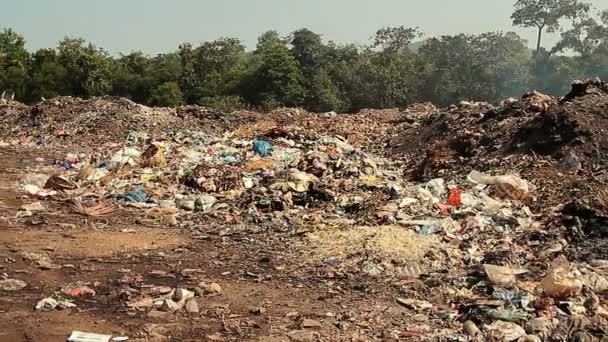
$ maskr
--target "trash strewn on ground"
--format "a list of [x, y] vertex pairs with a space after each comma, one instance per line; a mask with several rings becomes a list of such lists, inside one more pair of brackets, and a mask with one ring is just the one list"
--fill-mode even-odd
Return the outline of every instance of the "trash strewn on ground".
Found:
[[[190, 337], [197, 334], [190, 322], [209, 322], [198, 331], [209, 340], [275, 339], [308, 340], [332, 336], [353, 341], [415, 339], [533, 341], [551, 338], [593, 340], [608, 336], [608, 196], [606, 166], [608, 86], [597, 80], [575, 83], [571, 93], [560, 99], [533, 92], [500, 104], [465, 102], [443, 109], [420, 103], [402, 111], [364, 111], [355, 114], [311, 113], [296, 109], [282, 109], [269, 113], [219, 113], [202, 107], [150, 108], [117, 98], [52, 98], [41, 105], [43, 115], [35, 124], [18, 120], [28, 107], [17, 106], [3, 120], [11, 133], [3, 136], [8, 149], [34, 158], [2, 170], [10, 177], [13, 196], [3, 206], [3, 219], [20, 230], [3, 241], [7, 246], [1, 288], [10, 297], [26, 293], [27, 310], [49, 315], [67, 309], [115, 319], [136, 340], [172, 336]], [[110, 335], [88, 336], [75, 330], [72, 340], [111, 339]], [[182, 237], [168, 248], [171, 235]], [[37, 278], [38, 272], [47, 272], [46, 278]], [[105, 246], [88, 245], [101, 240]], [[31, 234], [33, 242], [22, 242]]]

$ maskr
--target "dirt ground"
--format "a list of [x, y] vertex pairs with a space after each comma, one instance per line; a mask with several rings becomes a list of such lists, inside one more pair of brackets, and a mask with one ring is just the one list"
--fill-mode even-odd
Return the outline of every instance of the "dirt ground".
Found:
[[[9, 150], [2, 153], [3, 164], [0, 168], [0, 267], [3, 272], [28, 283], [23, 290], [2, 293], [0, 300], [0, 341], [65, 341], [72, 330], [128, 336], [130, 340], [153, 341], [287, 341], [291, 340], [356, 341], [373, 337], [385, 340], [410, 338], [419, 339], [430, 327], [427, 316], [419, 317], [394, 301], [409, 284], [373, 282], [345, 274], [306, 268], [291, 247], [302, 237], [274, 232], [272, 238], [265, 233], [244, 237], [224, 236], [211, 232], [200, 235], [201, 228], [173, 227], [150, 222], [140, 210], [130, 208], [124, 209], [108, 218], [84, 218], [55, 203], [46, 203], [51, 209], [41, 222], [16, 220], [15, 216], [20, 206], [32, 200], [19, 196], [14, 185], [32, 165], [35, 156], [62, 157], [61, 151], [47, 151]], [[156, 311], [157, 316], [125, 306], [126, 289], [136, 292], [156, 286], [183, 287], [194, 286], [201, 282], [218, 283], [224, 291], [219, 295], [199, 299], [200, 314], [173, 314]], [[97, 295], [76, 299], [77, 309], [59, 310], [44, 312], [34, 310], [35, 304], [68, 284], [80, 282], [95, 288]], [[35, 263], [21, 258], [23, 252], [48, 253], [57, 268], [43, 270]]]

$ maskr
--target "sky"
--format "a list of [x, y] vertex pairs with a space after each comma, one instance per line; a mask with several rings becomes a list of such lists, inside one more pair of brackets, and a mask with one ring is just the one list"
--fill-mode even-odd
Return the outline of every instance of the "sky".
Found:
[[[10, 28], [25, 36], [29, 50], [53, 47], [65, 36], [82, 37], [115, 55], [138, 50], [151, 54], [174, 51], [180, 43], [189, 42], [195, 45], [221, 37], [235, 37], [241, 39], [249, 50], [254, 49], [258, 35], [268, 30], [275, 30], [285, 35], [297, 29], [304, 27], [321, 34], [326, 41], [331, 40], [340, 43], [366, 44], [377, 29], [387, 26], [419, 27], [427, 37], [449, 34], [495, 31], [515, 31], [534, 45], [536, 34], [534, 29], [513, 28], [510, 17], [515, 0], [267, 0], [16, 0], [0, 0], [0, 28]], [[543, 45], [549, 47], [555, 42], [558, 35], [547, 35]], [[589, 0], [598, 8], [608, 8], [605, 0]]]

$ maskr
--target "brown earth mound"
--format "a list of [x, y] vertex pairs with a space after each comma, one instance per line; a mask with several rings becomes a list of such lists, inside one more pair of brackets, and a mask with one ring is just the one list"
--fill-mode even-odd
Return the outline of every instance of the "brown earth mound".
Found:
[[420, 180], [426, 180], [448, 174], [465, 175], [472, 170], [504, 169], [504, 171], [516, 171], [528, 179], [532, 179], [543, 191], [539, 191], [540, 199], [553, 205], [575, 198], [597, 197], [603, 193], [603, 167], [607, 163], [608, 141], [608, 85], [598, 80], [573, 83], [571, 92], [562, 98], [551, 97], [537, 92], [527, 93], [519, 100], [505, 100], [498, 108], [484, 103], [462, 103], [448, 108], [430, 116], [419, 125], [403, 129], [391, 143], [391, 154], [397, 158], [403, 158], [410, 167], [410, 177]]

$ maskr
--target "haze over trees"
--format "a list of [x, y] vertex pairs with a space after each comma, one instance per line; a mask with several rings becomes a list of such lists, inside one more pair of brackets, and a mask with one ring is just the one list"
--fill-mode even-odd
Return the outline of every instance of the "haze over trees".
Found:
[[[436, 37], [417, 42], [422, 35], [421, 29], [403, 26], [381, 28], [371, 37], [369, 46], [360, 46], [324, 41], [322, 36], [305, 28], [283, 35], [275, 31], [264, 32], [259, 38], [255, 50], [248, 52], [238, 38], [222, 38], [196, 46], [189, 43], [181, 44], [176, 51], [150, 56], [138, 51], [116, 57], [81, 38], [66, 37], [54, 48], [28, 52], [25, 47], [25, 37], [8, 28], [0, 32], [0, 92], [14, 93], [17, 100], [32, 102], [59, 95], [87, 97], [102, 95], [124, 96], [140, 103], [158, 106], [174, 106], [182, 104], [198, 104], [226, 110], [250, 106], [269, 109], [280, 106], [301, 106], [314, 111], [356, 111], [363, 108], [403, 107], [418, 101], [430, 101], [438, 105], [445, 105], [463, 100], [496, 101], [534, 89], [551, 94], [562, 94], [571, 80], [597, 76], [608, 80], [608, 9], [600, 11], [581, 0], [517, 0], [511, 17], [513, 25], [537, 30], [538, 36], [534, 50], [528, 49], [526, 42], [513, 32], [491, 32], [473, 35], [459, 34]], [[560, 40], [552, 47], [543, 47], [544, 32], [560, 32]]]

